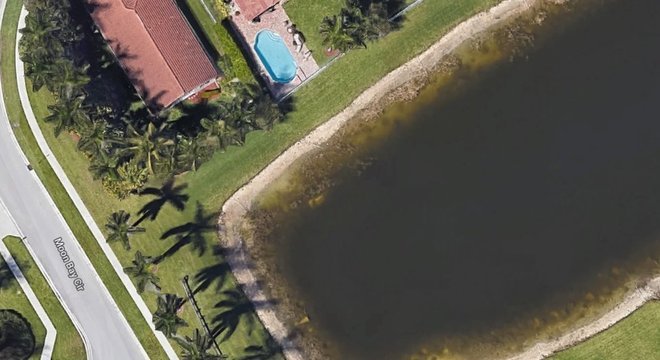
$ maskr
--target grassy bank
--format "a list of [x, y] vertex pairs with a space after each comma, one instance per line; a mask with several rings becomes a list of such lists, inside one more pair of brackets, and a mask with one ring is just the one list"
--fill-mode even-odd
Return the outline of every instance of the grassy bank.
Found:
[[10, 121], [17, 139], [34, 169], [58, 207], [102, 279], [147, 352], [152, 359], [165, 359], [166, 355], [147, 324], [89, 230], [40, 150], [23, 114], [18, 96], [15, 69], [14, 51], [18, 18], [22, 4], [20, 0], [8, 0], [6, 7], [2, 24], [1, 41], [1, 52], [2, 56], [1, 73], [4, 99]]
[[[32, 306], [20, 287], [17, 280], [12, 274], [3, 259], [0, 256], [0, 309], [9, 309], [14, 310], [22, 315], [27, 320], [31, 327], [35, 338], [35, 348], [34, 352], [29, 358], [29, 360], [35, 360], [39, 359], [44, 344], [46, 333], [46, 329]], [[17, 263], [21, 264], [18, 259], [16, 259]], [[38, 291], [33, 286], [34, 292]]]
[[[19, 238], [13, 237], [6, 237], [4, 242], [19, 265], [23, 273], [57, 331], [57, 335], [53, 355], [53, 359], [85, 359], [86, 355], [84, 345], [78, 332], [64, 309], [59, 302], [27, 250]], [[4, 296], [0, 296], [0, 308], [4, 300]]]
[[[159, 241], [160, 235], [167, 230], [187, 222], [193, 217], [196, 202], [200, 202], [211, 210], [218, 210], [231, 194], [290, 145], [348, 105], [357, 95], [389, 72], [425, 49], [461, 20], [498, 2], [498, 0], [466, 0], [459, 3], [443, 0], [426, 2], [410, 14], [402, 30], [394, 32], [365, 50], [352, 51], [296, 94], [294, 98], [294, 110], [288, 114], [287, 120], [271, 131], [250, 133], [245, 146], [229, 148], [226, 152], [217, 154], [197, 172], [180, 176], [178, 181], [189, 185], [187, 190], [190, 199], [185, 210], [180, 213], [166, 206], [155, 221], [141, 223], [147, 230], [131, 239], [133, 250], [128, 252], [113, 244], [113, 249], [123, 264], [129, 264], [136, 249], [147, 255], [160, 255], [170, 247], [174, 240]], [[221, 310], [214, 305], [225, 298], [221, 292], [236, 289], [236, 281], [224, 265], [222, 257], [210, 250], [217, 240], [213, 234], [207, 236], [208, 250], [200, 255], [186, 246], [161, 263], [157, 271], [163, 291], [183, 294], [180, 279], [186, 275], [191, 276], [191, 283], [202, 311], [213, 327]], [[74, 141], [65, 134], [55, 139], [50, 125], [40, 122], [50, 146], [97, 222], [102, 226], [111, 212], [123, 209], [135, 214], [148, 199], [136, 196], [120, 201], [106, 194], [99, 182], [93, 180], [87, 170], [88, 160], [76, 150]], [[252, 311], [241, 315], [235, 331], [220, 346], [225, 353], [232, 356], [242, 356], [247, 345], [265, 345], [268, 335]], [[81, 240], [94, 251], [93, 240], [84, 225], [79, 223], [79, 217], [68, 197], [53, 196]], [[51, 192], [61, 188], [33, 142], [22, 139], [22, 145], [34, 163], [40, 166], [39, 174]], [[37, 118], [44, 119], [50, 98], [46, 92], [30, 94]], [[183, 335], [191, 335], [193, 327], [198, 327], [196, 318], [190, 306], [185, 305], [181, 315], [191, 326], [180, 331]], [[20, 112], [9, 103], [17, 102], [15, 90], [6, 95], [11, 114], [18, 116]], [[32, 139], [22, 117], [17, 131], [24, 137]], [[155, 293], [145, 293], [144, 298], [151, 309], [155, 307]], [[197, 281], [196, 275], [210, 274], [210, 287], [203, 281]], [[13, 60], [10, 70], [3, 61], [3, 74], [13, 72]], [[105, 263], [103, 256], [93, 256], [88, 249], [89, 257]], [[3, 83], [6, 88], [15, 88], [15, 84]]]
[[644, 359], [657, 359], [660, 355], [660, 307], [660, 302], [653, 301], [646, 304], [631, 315], [604, 332], [578, 345], [551, 357], [555, 360], [598, 360], [602, 359], [615, 360]]

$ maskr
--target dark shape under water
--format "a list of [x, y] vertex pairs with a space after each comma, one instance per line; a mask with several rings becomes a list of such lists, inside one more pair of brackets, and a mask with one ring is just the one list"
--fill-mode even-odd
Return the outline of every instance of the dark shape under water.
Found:
[[401, 130], [371, 154], [380, 164], [342, 183], [321, 207], [296, 214], [295, 220], [276, 236], [285, 238], [281, 264], [303, 294], [313, 320], [331, 336], [344, 354], [341, 359], [394, 359], [429, 336], [456, 335], [492, 328], [556, 299], [566, 299], [583, 291], [584, 282], [595, 279], [595, 273], [625, 259], [634, 252], [657, 241], [660, 228], [660, 2], [653, 0], [624, 0], [584, 19], [544, 45], [526, 61], [501, 67], [489, 73], [464, 95], [444, 105], [426, 104], [411, 115], [417, 118], [411, 128]]

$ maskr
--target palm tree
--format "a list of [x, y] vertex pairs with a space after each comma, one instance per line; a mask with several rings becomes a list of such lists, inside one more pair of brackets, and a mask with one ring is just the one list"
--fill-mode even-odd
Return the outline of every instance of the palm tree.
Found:
[[199, 329], [195, 329], [194, 337], [192, 338], [186, 336], [183, 338], [175, 338], [176, 342], [182, 347], [181, 360], [217, 360], [226, 359], [226, 357], [221, 355], [211, 354], [207, 351], [213, 346], [213, 339], [204, 334], [200, 333]]
[[395, 25], [389, 21], [389, 16], [387, 6], [385, 3], [380, 2], [378, 3], [374, 2], [368, 7], [366, 19], [369, 28], [368, 37], [369, 40], [374, 40], [384, 36], [390, 32]]
[[356, 6], [349, 6], [341, 9], [339, 16], [341, 19], [343, 25], [354, 41], [356, 46], [362, 46], [366, 48], [366, 40], [372, 36], [372, 30], [369, 23], [365, 18], [365, 15], [360, 7]]
[[207, 120], [201, 123], [203, 127], [212, 132], [210, 136], [219, 136], [214, 134], [218, 134], [221, 130], [226, 140], [231, 138], [233, 143], [240, 145], [244, 142], [246, 134], [253, 130], [270, 129], [272, 125], [284, 117], [278, 106], [258, 85], [247, 85], [242, 83], [238, 83], [231, 86], [234, 90], [233, 96], [224, 99], [217, 104], [217, 110], [221, 119], [215, 122]]
[[229, 99], [225, 99], [219, 103], [219, 112], [229, 128], [235, 129], [234, 136], [234, 141], [239, 145], [244, 144], [246, 134], [253, 129], [252, 125], [254, 121], [254, 109], [250, 103], [250, 98], [239, 94]]
[[132, 265], [123, 269], [125, 273], [132, 277], [136, 283], [137, 292], [142, 293], [148, 284], [153, 285], [157, 290], [161, 290], [158, 284], [160, 280], [154, 273], [150, 271], [150, 265], [152, 262], [152, 257], [143, 256], [141, 252], [137, 250], [132, 261]]
[[120, 241], [126, 250], [130, 250], [130, 243], [129, 238], [132, 234], [145, 231], [144, 228], [137, 227], [129, 224], [130, 214], [122, 210], [111, 214], [105, 226], [108, 231], [107, 242], [111, 242]]
[[341, 18], [336, 15], [329, 17], [324, 17], [319, 28], [319, 32], [322, 38], [322, 44], [330, 49], [335, 49], [344, 52], [358, 45], [350, 32], [350, 30], [344, 23]]
[[175, 175], [181, 172], [180, 164], [178, 158], [180, 151], [180, 143], [175, 143], [171, 146], [164, 147], [160, 155], [160, 159], [156, 162], [155, 167], [155, 173], [171, 176]]
[[93, 121], [80, 129], [80, 138], [77, 144], [78, 149], [88, 154], [90, 157], [95, 158], [99, 157], [103, 153], [105, 153], [112, 143], [118, 143], [118, 141], [110, 137], [107, 131], [108, 126], [106, 122], [102, 120], [98, 121]]
[[115, 153], [109, 153], [101, 152], [96, 156], [92, 156], [92, 162], [88, 169], [91, 172], [94, 179], [97, 180], [104, 178], [118, 179], [118, 174], [117, 169], [119, 164], [119, 160]]
[[166, 337], [170, 338], [175, 335], [179, 327], [187, 326], [187, 323], [176, 314], [184, 302], [184, 298], [180, 298], [173, 294], [163, 294], [158, 297], [157, 304], [157, 309], [153, 316], [153, 323], [156, 329], [164, 333]]
[[129, 137], [127, 140], [128, 145], [125, 150], [138, 161], [144, 163], [150, 174], [155, 174], [154, 166], [161, 158], [164, 148], [174, 145], [174, 141], [167, 138], [167, 122], [157, 126], [151, 121], [142, 132], [136, 130], [133, 126], [129, 124], [127, 131]]
[[84, 107], [84, 98], [81, 94], [75, 95], [71, 92], [65, 90], [60, 96], [55, 104], [47, 106], [51, 113], [43, 120], [54, 123], [54, 130], [55, 136], [59, 136], [60, 133], [65, 130], [69, 131], [74, 129], [75, 125], [83, 125], [90, 121]]
[[26, 18], [26, 26], [20, 30], [22, 37], [18, 47], [21, 54], [21, 58], [25, 61], [25, 57], [30, 56], [37, 59], [53, 58], [64, 52], [62, 44], [52, 35], [62, 28], [44, 11], [31, 11]]
[[59, 59], [54, 63], [53, 78], [51, 82], [47, 85], [52, 92], [69, 92], [78, 93], [88, 84], [90, 80], [86, 73], [89, 67], [88, 65], [81, 67], [77, 67], [72, 60], [66, 59]]
[[256, 84], [237, 83], [236, 87], [236, 96], [242, 103], [243, 111], [250, 115], [249, 122], [253, 129], [271, 129], [274, 124], [282, 119], [283, 115], [277, 104], [272, 99], [269, 94]]
[[200, 123], [208, 140], [212, 141], [215, 146], [223, 150], [230, 145], [241, 145], [241, 142], [236, 140], [239, 138], [237, 130], [227, 125], [227, 123], [222, 119], [212, 120], [205, 118], [201, 118]]
[[211, 153], [210, 149], [205, 145], [203, 141], [199, 140], [199, 137], [188, 137], [181, 140], [179, 148], [179, 152], [177, 159], [183, 169], [188, 169], [195, 171], [199, 168], [200, 164], [209, 158]]
[[261, 91], [256, 94], [252, 100], [255, 108], [255, 118], [254, 125], [257, 129], [268, 130], [272, 129], [273, 125], [281, 121], [284, 117], [284, 116], [278, 106], [278, 104], [273, 101], [268, 93], [264, 91]]
[[185, 204], [190, 197], [186, 194], [182, 194], [182, 191], [187, 188], [187, 184], [183, 184], [174, 186], [175, 178], [171, 177], [167, 180], [166, 180], [160, 188], [151, 187], [143, 189], [140, 194], [141, 196], [146, 195], [156, 196], [156, 198], [145, 204], [138, 212], [141, 216], [139, 220], [135, 222], [135, 226], [148, 217], [153, 222], [164, 205], [169, 204], [177, 210], [182, 212], [185, 208]]
[[34, 58], [34, 54], [30, 56], [34, 59], [25, 62], [25, 75], [31, 80], [32, 84], [32, 88], [33, 92], [39, 91], [42, 87], [50, 82], [53, 76], [53, 72], [51, 64], [47, 63], [45, 59]]

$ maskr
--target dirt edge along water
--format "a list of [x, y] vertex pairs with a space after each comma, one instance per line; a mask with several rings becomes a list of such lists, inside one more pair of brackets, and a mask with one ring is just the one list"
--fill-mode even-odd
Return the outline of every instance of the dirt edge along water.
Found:
[[[397, 111], [405, 111], [405, 106], [393, 105], [386, 116], [382, 116], [385, 108], [396, 101], [424, 101], [422, 88], [431, 93], [465, 82], [451, 90], [454, 96], [460, 94], [462, 86], [470, 86], [470, 75], [482, 68], [497, 66], [498, 62], [511, 58], [522, 59], [533, 44], [541, 41], [535, 34], [537, 27], [550, 22], [567, 11], [576, 12], [575, 7], [547, 9], [547, 5], [496, 31], [493, 35], [485, 36], [466, 45], [427, 74], [415, 79], [364, 111], [337, 134], [327, 146], [297, 162], [273, 187], [261, 200], [262, 207], [251, 212], [251, 226], [246, 226], [245, 233], [252, 235], [252, 240], [247, 242], [253, 257], [261, 260], [257, 265], [257, 271], [266, 284], [280, 284], [266, 288], [274, 298], [280, 301], [280, 317], [300, 332], [310, 359], [321, 358], [340, 358], [333, 348], [313, 326], [313, 322], [307, 323], [305, 317], [304, 303], [296, 299], [295, 290], [278, 276], [277, 262], [272, 261], [275, 253], [272, 248], [276, 244], [255, 240], [267, 238], [270, 231], [261, 232], [265, 229], [274, 229], [281, 220], [275, 212], [292, 210], [307, 206], [312, 207], [321, 204], [331, 193], [339, 177], [335, 175], [344, 171], [357, 172], [372, 165], [370, 159], [360, 158], [360, 153], [369, 143], [378, 142], [389, 133], [406, 124], [398, 120]], [[532, 340], [520, 341], [518, 337], [512, 344], [483, 344], [466, 353], [468, 357], [477, 357], [481, 354], [506, 354], [518, 351]], [[612, 306], [623, 296], [625, 288], [612, 291], [598, 309], [591, 307], [576, 315], [585, 319], [593, 316]], [[483, 335], [476, 335], [471, 339], [453, 339], [440, 352], [441, 356], [451, 358], [454, 354], [453, 348], [469, 347]], [[431, 355], [438, 349], [425, 349], [420, 343], [420, 350], [410, 358], [423, 358]], [[563, 324], [556, 324], [555, 328], [550, 328], [546, 334], [537, 337], [555, 336], [567, 327]], [[536, 318], [529, 318], [527, 324], [518, 324], [520, 328], [538, 327], [535, 323], [543, 321]], [[286, 192], [304, 195], [293, 199], [274, 199]], [[495, 44], [496, 39], [505, 46]], [[290, 299], [286, 295], [294, 293]], [[575, 308], [582, 307], [576, 303]]]

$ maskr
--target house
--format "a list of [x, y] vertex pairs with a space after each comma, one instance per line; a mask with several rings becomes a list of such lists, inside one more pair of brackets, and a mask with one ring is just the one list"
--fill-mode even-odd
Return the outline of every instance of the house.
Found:
[[158, 111], [171, 106], [189, 97], [210, 86], [215, 87], [219, 72], [181, 11], [173, 0], [90, 0], [90, 13], [98, 28], [140, 96], [151, 109]]
[[271, 9], [281, 1], [279, 0], [234, 0], [234, 3], [238, 8], [243, 16], [251, 21], [258, 20], [259, 16]]

